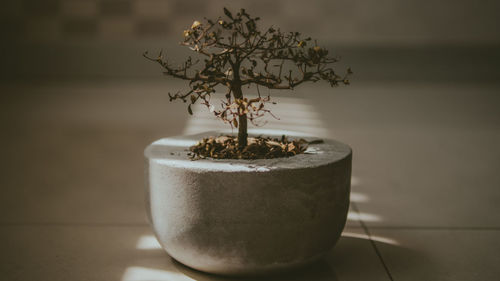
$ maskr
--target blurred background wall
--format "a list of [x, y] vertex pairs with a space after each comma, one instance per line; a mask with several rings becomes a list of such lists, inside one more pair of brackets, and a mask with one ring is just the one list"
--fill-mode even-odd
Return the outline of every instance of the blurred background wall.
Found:
[[221, 16], [224, 5], [233, 10], [245, 7], [249, 13], [262, 17], [261, 26], [276, 25], [284, 30], [299, 31], [318, 39], [320, 43], [347, 60], [356, 71], [358, 79], [365, 80], [396, 79], [452, 80], [473, 79], [484, 81], [497, 80], [498, 72], [500, 37], [499, 1], [489, 0], [472, 1], [460, 0], [427, 1], [417, 0], [400, 1], [396, 0], [371, 1], [367, 0], [337, 0], [211, 1], [169, 0], [19, 0], [2, 2], [0, 29], [2, 34], [1, 55], [2, 63], [1, 68], [2, 80], [37, 78], [44, 79], [149, 78], [157, 76], [158, 71], [140, 57], [144, 50], [157, 52], [161, 47], [175, 56], [185, 51], [177, 44], [182, 38], [182, 31], [191, 25], [193, 20]]

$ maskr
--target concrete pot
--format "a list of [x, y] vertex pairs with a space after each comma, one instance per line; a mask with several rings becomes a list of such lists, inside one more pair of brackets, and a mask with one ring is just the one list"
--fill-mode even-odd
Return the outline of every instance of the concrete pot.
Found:
[[[215, 274], [236, 275], [263, 274], [308, 264], [321, 258], [331, 250], [340, 236], [345, 224], [349, 205], [352, 151], [349, 146], [333, 140], [327, 140], [323, 143], [309, 146], [307, 153], [287, 158], [251, 160], [219, 160], [207, 159], [194, 161], [188, 160], [187, 149], [203, 137], [220, 135], [220, 132], [209, 132], [197, 135], [172, 137], [157, 140], [145, 149], [146, 165], [147, 209], [151, 224], [160, 243], [169, 255], [181, 263], [198, 270]], [[287, 132], [288, 138], [310, 138]], [[269, 133], [263, 135], [280, 137], [280, 135]]]

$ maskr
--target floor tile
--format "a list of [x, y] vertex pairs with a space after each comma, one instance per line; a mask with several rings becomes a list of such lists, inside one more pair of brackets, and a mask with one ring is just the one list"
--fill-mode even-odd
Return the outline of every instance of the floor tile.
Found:
[[[361, 228], [351, 228], [347, 227], [344, 231], [338, 243], [335, 247], [331, 254], [326, 260], [327, 264], [331, 267], [338, 281], [357, 280], [390, 280], [380, 260], [372, 246], [369, 238]], [[394, 243], [388, 240], [381, 243]]]
[[[27, 226], [19, 225], [15, 226], [0, 226], [0, 239], [5, 242], [0, 245], [0, 270], [7, 280], [104, 280], [108, 281], [117, 280], [123, 281], [140, 280], [240, 280], [206, 274], [190, 269], [174, 261], [161, 249], [148, 227], [116, 227], [81, 225], [71, 225], [61, 226], [49, 225]], [[347, 280], [388, 280], [384, 270], [370, 243], [359, 229], [347, 229], [335, 248], [325, 260], [306, 268], [283, 275], [263, 278], [259, 277], [254, 280]]]
[[[500, 174], [496, 171], [500, 164], [500, 150], [497, 145], [500, 141], [500, 132], [477, 132], [471, 133], [452, 131], [421, 134], [414, 132], [386, 132], [352, 132], [346, 133], [357, 148], [354, 153], [353, 174], [359, 180], [352, 188], [353, 192], [364, 194], [366, 201], [358, 203], [360, 212], [370, 214], [374, 218], [364, 221], [371, 226], [416, 226], [457, 227], [467, 226], [472, 227], [500, 227], [500, 207], [497, 203], [500, 198], [500, 191], [497, 187], [500, 183]], [[371, 139], [370, 143], [363, 143], [362, 139]]]
[[144, 263], [153, 268], [164, 267], [168, 262], [168, 258], [161, 253], [145, 251], [143, 256], [138, 259], [137, 254], [136, 244], [140, 236], [149, 232], [143, 227], [112, 227], [90, 226], [0, 226], [0, 237], [2, 242], [0, 246], [0, 270], [5, 280], [76, 280], [98, 280], [119, 281], [130, 264], [144, 265]]
[[394, 280], [402, 281], [421, 280], [460, 281], [481, 280], [497, 280], [500, 275], [500, 255], [499, 230], [437, 230], [427, 229], [423, 230], [415, 229], [408, 230], [402, 229], [370, 229], [374, 235], [386, 236], [398, 241], [400, 247], [394, 247], [388, 244], [376, 242], [378, 248]]
[[[329, 88], [306, 88], [291, 98], [282, 98], [287, 109], [282, 114], [284, 127], [296, 122], [308, 130], [347, 142], [354, 150], [351, 207], [345, 231], [337, 246], [325, 260], [308, 268], [277, 278], [284, 280], [390, 280], [388, 273], [396, 280], [496, 280], [500, 273], [498, 269], [500, 244], [496, 243], [500, 226], [500, 175], [497, 170], [500, 165], [500, 119], [498, 85], [394, 84], [362, 85], [338, 89], [332, 95]], [[0, 125], [4, 133], [0, 141], [2, 147], [0, 217], [0, 271], [10, 280], [228, 280], [194, 271], [176, 263], [157, 247], [145, 219], [143, 184], [143, 148], [153, 140], [167, 135], [182, 134], [188, 127], [201, 125], [188, 118], [182, 104], [170, 104], [164, 93], [183, 86], [167, 81], [167, 85], [146, 82], [71, 84], [0, 87], [4, 98], [0, 107]], [[382, 260], [363, 230], [364, 225], [368, 227]], [[303, 115], [294, 115], [294, 105], [298, 106]], [[315, 92], [307, 101], [303, 99], [308, 91]], [[279, 120], [268, 125], [280, 127]]]
[[96, 85], [78, 84], [33, 87], [25, 86], [7, 89], [2, 106], [2, 127], [6, 133], [0, 140], [0, 145], [6, 149], [2, 152], [3, 160], [1, 166], [4, 175], [0, 179], [2, 194], [0, 198], [0, 222], [13, 223], [145, 223], [144, 198], [143, 149], [156, 138], [181, 133], [185, 120], [175, 116], [175, 109], [170, 108], [159, 87], [154, 85], [138, 86], [109, 85], [105, 83]]
[[500, 175], [497, 170], [500, 165], [500, 111], [496, 108], [499, 102], [498, 85], [399, 84], [393, 85], [370, 85], [354, 86], [348, 90], [343, 88], [337, 95], [325, 95], [318, 91], [323, 101], [314, 103], [324, 117], [331, 136], [350, 144], [353, 149], [353, 176], [358, 180], [352, 187], [353, 192], [362, 194], [365, 201], [358, 204], [360, 213], [365, 214], [367, 224], [374, 226], [500, 227], [500, 207], [497, 203], [500, 198]]

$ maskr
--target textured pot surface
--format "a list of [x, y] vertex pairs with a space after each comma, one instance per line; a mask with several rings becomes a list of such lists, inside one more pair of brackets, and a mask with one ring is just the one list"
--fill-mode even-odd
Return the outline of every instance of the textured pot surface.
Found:
[[[259, 274], [307, 264], [320, 258], [331, 249], [339, 238], [345, 224], [349, 203], [352, 152], [348, 146], [336, 141], [326, 139], [323, 143], [310, 145], [306, 153], [287, 158], [250, 160], [219, 160], [207, 159], [192, 161], [187, 156], [188, 148], [203, 137], [220, 135], [218, 131], [197, 135], [173, 137], [161, 139], [148, 146], [145, 151], [146, 160], [147, 202], [148, 214], [158, 240], [171, 257], [188, 266], [205, 272], [232, 275]], [[301, 136], [286, 134], [290, 138], [313, 139]], [[269, 132], [268, 136], [276, 136]]]

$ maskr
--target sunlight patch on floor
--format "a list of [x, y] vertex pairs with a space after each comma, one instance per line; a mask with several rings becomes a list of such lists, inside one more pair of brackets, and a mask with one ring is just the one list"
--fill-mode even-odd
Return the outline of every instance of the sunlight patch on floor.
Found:
[[356, 187], [354, 186], [359, 186], [361, 181], [359, 178], [360, 177], [352, 176], [351, 179], [351, 186]]
[[355, 233], [347, 232], [343, 232], [342, 235], [342, 237], [347, 237], [364, 239], [368, 240], [370, 239], [376, 241], [393, 245], [399, 245], [399, 241], [398, 243], [396, 240], [389, 238], [377, 236], [369, 236], [365, 234]]
[[362, 203], [367, 202], [369, 201], [369, 197], [365, 194], [351, 191], [350, 196], [350, 200], [351, 202]]
[[[313, 105], [306, 99], [280, 97], [274, 99], [278, 104], [269, 106], [269, 110], [281, 120], [277, 120], [270, 116], [263, 117], [260, 122], [266, 121], [265, 125], [256, 127], [249, 123], [249, 129], [256, 128], [275, 129], [301, 132], [320, 137], [324, 137], [328, 135], [327, 131], [321, 117]], [[192, 107], [193, 111], [193, 115], [188, 120], [184, 130], [182, 134], [194, 134], [211, 130], [226, 130], [232, 128], [215, 117], [204, 105], [196, 105]], [[233, 130], [237, 134], [237, 128]]]
[[380, 216], [373, 214], [368, 213], [364, 213], [360, 212], [361, 213], [349, 212], [348, 215], [347, 219], [350, 220], [356, 221], [373, 222], [378, 222], [382, 220]]
[[139, 249], [161, 249], [161, 246], [158, 241], [154, 235], [142, 235], [139, 239], [136, 245], [136, 248]]
[[124, 281], [133, 281], [156, 280], [174, 280], [185, 281], [183, 280], [190, 281], [195, 279], [190, 278], [183, 274], [178, 272], [173, 272], [164, 270], [154, 269], [136, 266], [132, 266], [127, 268], [121, 280]]

